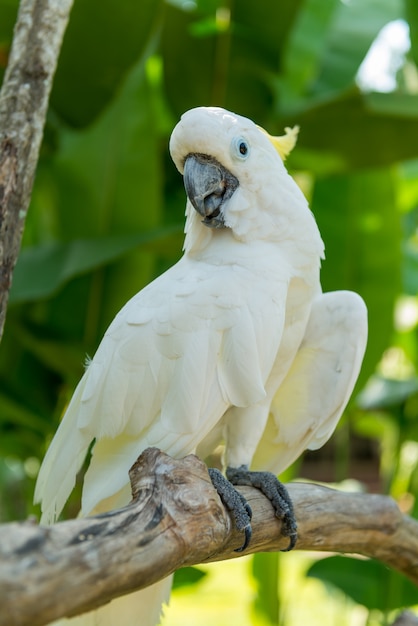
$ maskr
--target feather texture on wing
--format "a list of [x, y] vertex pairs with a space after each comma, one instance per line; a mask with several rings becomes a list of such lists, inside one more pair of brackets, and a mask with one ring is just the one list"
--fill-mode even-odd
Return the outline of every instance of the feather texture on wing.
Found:
[[[184, 255], [179, 262], [132, 298], [114, 318], [76, 390], [40, 469], [34, 499], [42, 503], [42, 522], [55, 522], [70, 493], [90, 445], [92, 451], [83, 486], [81, 514], [86, 515], [126, 505], [130, 498], [128, 471], [145, 447], [154, 446], [178, 458], [195, 451], [205, 456], [221, 441], [225, 442], [225, 461], [233, 468], [251, 466], [277, 472], [283, 470], [306, 449], [321, 446], [331, 434], [348, 401], [359, 371], [366, 343], [367, 327], [365, 305], [359, 297], [346, 291], [323, 295], [318, 277], [325, 247], [304, 195], [284, 167], [282, 159], [295, 144], [297, 131], [289, 131], [285, 137], [272, 137], [249, 120], [216, 107], [199, 107], [184, 114], [169, 139], [171, 156], [184, 181], [187, 194]], [[157, 621], [162, 600], [167, 598], [169, 583], [163, 581], [140, 595], [141, 613], [137, 613], [129, 595], [86, 617], [86, 625], [149, 626]]]

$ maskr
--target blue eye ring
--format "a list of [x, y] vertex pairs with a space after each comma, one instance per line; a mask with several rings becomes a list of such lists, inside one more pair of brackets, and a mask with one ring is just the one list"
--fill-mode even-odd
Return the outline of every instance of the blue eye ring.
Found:
[[250, 146], [248, 141], [243, 137], [235, 137], [232, 141], [231, 146], [231, 150], [234, 157], [240, 160], [246, 160], [250, 153]]

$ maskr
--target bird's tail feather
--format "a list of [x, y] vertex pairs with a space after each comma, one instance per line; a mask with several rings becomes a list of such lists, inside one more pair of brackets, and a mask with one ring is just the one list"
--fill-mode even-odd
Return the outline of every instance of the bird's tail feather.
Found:
[[76, 407], [83, 390], [85, 378], [82, 378], [60, 425], [48, 449], [40, 469], [35, 489], [34, 499], [35, 503], [41, 503], [42, 509], [41, 524], [53, 524], [57, 519], [75, 484], [77, 474], [85, 458], [92, 439], [91, 435], [78, 429], [76, 423], [78, 412]]
[[117, 598], [106, 605], [88, 613], [69, 619], [61, 619], [49, 625], [52, 626], [157, 626], [162, 618], [163, 606], [168, 603], [172, 584], [172, 576], [170, 576], [142, 590]]

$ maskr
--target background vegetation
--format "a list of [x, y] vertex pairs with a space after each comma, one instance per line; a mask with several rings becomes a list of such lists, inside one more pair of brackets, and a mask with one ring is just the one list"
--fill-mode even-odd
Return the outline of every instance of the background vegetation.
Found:
[[[418, 6], [415, 0], [122, 0], [76, 0], [59, 62], [21, 255], [15, 273], [4, 337], [0, 353], [0, 520], [21, 519], [34, 511], [31, 500], [38, 465], [82, 370], [86, 353], [93, 354], [107, 325], [125, 301], [181, 255], [184, 202], [182, 182], [168, 156], [168, 135], [182, 112], [196, 105], [220, 105], [247, 116], [276, 134], [294, 122], [301, 126], [300, 140], [287, 164], [309, 199], [327, 247], [322, 276], [324, 290], [350, 288], [362, 294], [369, 308], [370, 341], [355, 400], [329, 446], [290, 469], [286, 477], [305, 476], [337, 481], [357, 477], [354, 487], [391, 493], [405, 510], [418, 518], [418, 69]], [[384, 624], [401, 607], [418, 603], [418, 593], [399, 577], [372, 562], [338, 557], [320, 558], [296, 555], [262, 555], [180, 575], [178, 591], [165, 624], [243, 624]], [[0, 74], [6, 65], [18, 0], [0, 0]], [[387, 46], [371, 58], [368, 51], [387, 23], [405, 35], [399, 40], [410, 44], [393, 51], [384, 74], [377, 67], [386, 59]], [[192, 582], [200, 587], [197, 606], [190, 591]]]

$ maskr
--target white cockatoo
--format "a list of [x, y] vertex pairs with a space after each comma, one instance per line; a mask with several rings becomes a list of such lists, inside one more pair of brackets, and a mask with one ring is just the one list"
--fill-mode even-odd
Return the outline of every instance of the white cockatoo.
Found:
[[[131, 498], [128, 471], [143, 450], [152, 445], [177, 458], [196, 452], [203, 459], [222, 441], [225, 445], [224, 461], [228, 478], [235, 484], [256, 484], [268, 494], [278, 514], [285, 518], [285, 531], [294, 545], [295, 527], [291, 505], [281, 484], [267, 472], [280, 473], [306, 449], [317, 449], [330, 437], [348, 401], [358, 375], [366, 345], [367, 311], [361, 298], [348, 290], [322, 294], [319, 276], [324, 247], [315, 220], [300, 189], [287, 172], [282, 161], [295, 142], [295, 129], [282, 137], [272, 137], [248, 119], [219, 108], [197, 107], [184, 114], [172, 133], [169, 150], [177, 168], [183, 175], [187, 196], [184, 254], [179, 262], [133, 297], [116, 315], [76, 390], [40, 469], [34, 499], [42, 504], [42, 523], [55, 522], [75, 483], [76, 475], [93, 441], [90, 463], [84, 479], [81, 514], [88, 515], [127, 504]], [[169, 579], [138, 593], [115, 600], [101, 610], [75, 619], [82, 624], [133, 626], [158, 623], [161, 604], [169, 596]], [[249, 541], [250, 516], [244, 502], [237, 518]], [[213, 473], [211, 477], [228, 506], [226, 480]]]

